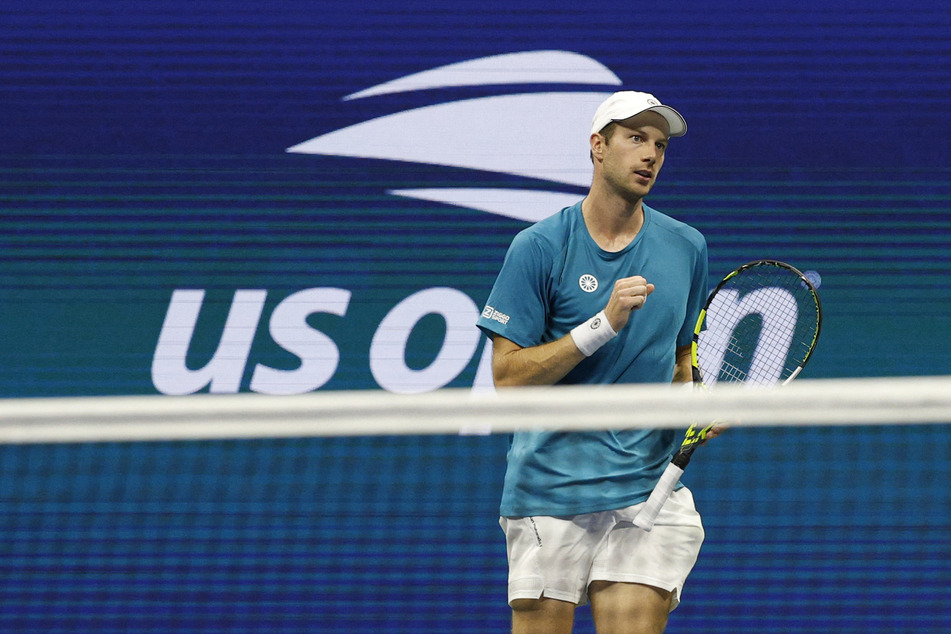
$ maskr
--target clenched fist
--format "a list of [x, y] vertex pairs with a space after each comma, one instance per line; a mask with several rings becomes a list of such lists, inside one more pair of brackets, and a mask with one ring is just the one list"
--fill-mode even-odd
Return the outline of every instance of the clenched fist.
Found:
[[610, 298], [604, 310], [614, 331], [618, 332], [627, 325], [631, 312], [640, 308], [644, 305], [649, 295], [653, 292], [655, 287], [642, 276], [627, 277], [616, 281]]

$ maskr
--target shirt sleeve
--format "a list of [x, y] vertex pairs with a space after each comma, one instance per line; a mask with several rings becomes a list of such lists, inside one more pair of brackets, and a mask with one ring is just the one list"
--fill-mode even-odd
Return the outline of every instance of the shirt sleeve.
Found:
[[677, 337], [677, 347], [683, 347], [691, 344], [697, 320], [705, 302], [708, 292], [708, 252], [705, 240], [701, 235], [694, 265], [692, 281], [687, 305], [686, 318]]
[[539, 239], [526, 230], [517, 235], [510, 246], [499, 274], [477, 324], [482, 331], [489, 335], [500, 335], [522, 347], [528, 347], [543, 344], [548, 318], [548, 290], [552, 259], [551, 255]]

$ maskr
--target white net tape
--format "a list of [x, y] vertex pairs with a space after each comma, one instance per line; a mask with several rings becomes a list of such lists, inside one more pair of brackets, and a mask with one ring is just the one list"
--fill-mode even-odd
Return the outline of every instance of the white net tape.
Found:
[[420, 395], [399, 395], [381, 391], [319, 392], [296, 396], [220, 395], [7, 399], [0, 404], [0, 443], [90, 442], [424, 434], [476, 434], [507, 433], [520, 429], [573, 430], [635, 428], [683, 428], [694, 420], [727, 420], [736, 426], [857, 425], [951, 422], [951, 376], [853, 379], [800, 380], [779, 388], [756, 388], [721, 385], [709, 393], [654, 385], [634, 385], [595, 387], [518, 388], [488, 394], [453, 388]]

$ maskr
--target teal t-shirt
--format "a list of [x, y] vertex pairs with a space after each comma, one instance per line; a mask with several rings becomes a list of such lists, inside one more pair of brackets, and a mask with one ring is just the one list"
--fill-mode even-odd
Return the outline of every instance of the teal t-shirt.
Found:
[[[673, 377], [676, 347], [690, 345], [695, 324], [707, 292], [707, 247], [701, 232], [644, 205], [644, 225], [634, 240], [620, 252], [606, 252], [597, 245], [586, 230], [580, 202], [520, 232], [513, 241], [477, 325], [488, 334], [498, 334], [525, 348], [558, 339], [605, 307], [616, 280], [640, 274], [656, 287], [642, 308], [633, 312], [627, 326], [613, 339], [573, 369], [559, 384], [669, 383]], [[622, 508], [646, 500], [678, 445], [678, 433], [673, 430], [617, 430], [588, 432], [527, 431], [514, 434], [509, 453], [500, 512], [502, 516], [569, 515]]]

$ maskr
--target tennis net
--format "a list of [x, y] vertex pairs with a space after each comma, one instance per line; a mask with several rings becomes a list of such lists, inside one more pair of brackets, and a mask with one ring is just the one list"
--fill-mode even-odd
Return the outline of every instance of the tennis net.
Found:
[[[286, 397], [252, 395], [5, 400], [0, 414], [0, 630], [59, 632], [482, 632], [507, 630], [505, 548], [496, 520], [509, 431], [533, 428], [584, 430], [624, 427], [684, 427], [693, 416], [738, 420], [730, 431], [699, 451], [684, 477], [703, 515], [708, 539], [667, 632], [792, 632], [951, 631], [951, 459], [951, 377], [801, 380], [779, 389], [719, 388], [709, 394], [650, 386], [520, 389], [488, 394], [451, 390], [421, 395], [333, 392]], [[581, 612], [575, 632], [594, 631]]]

